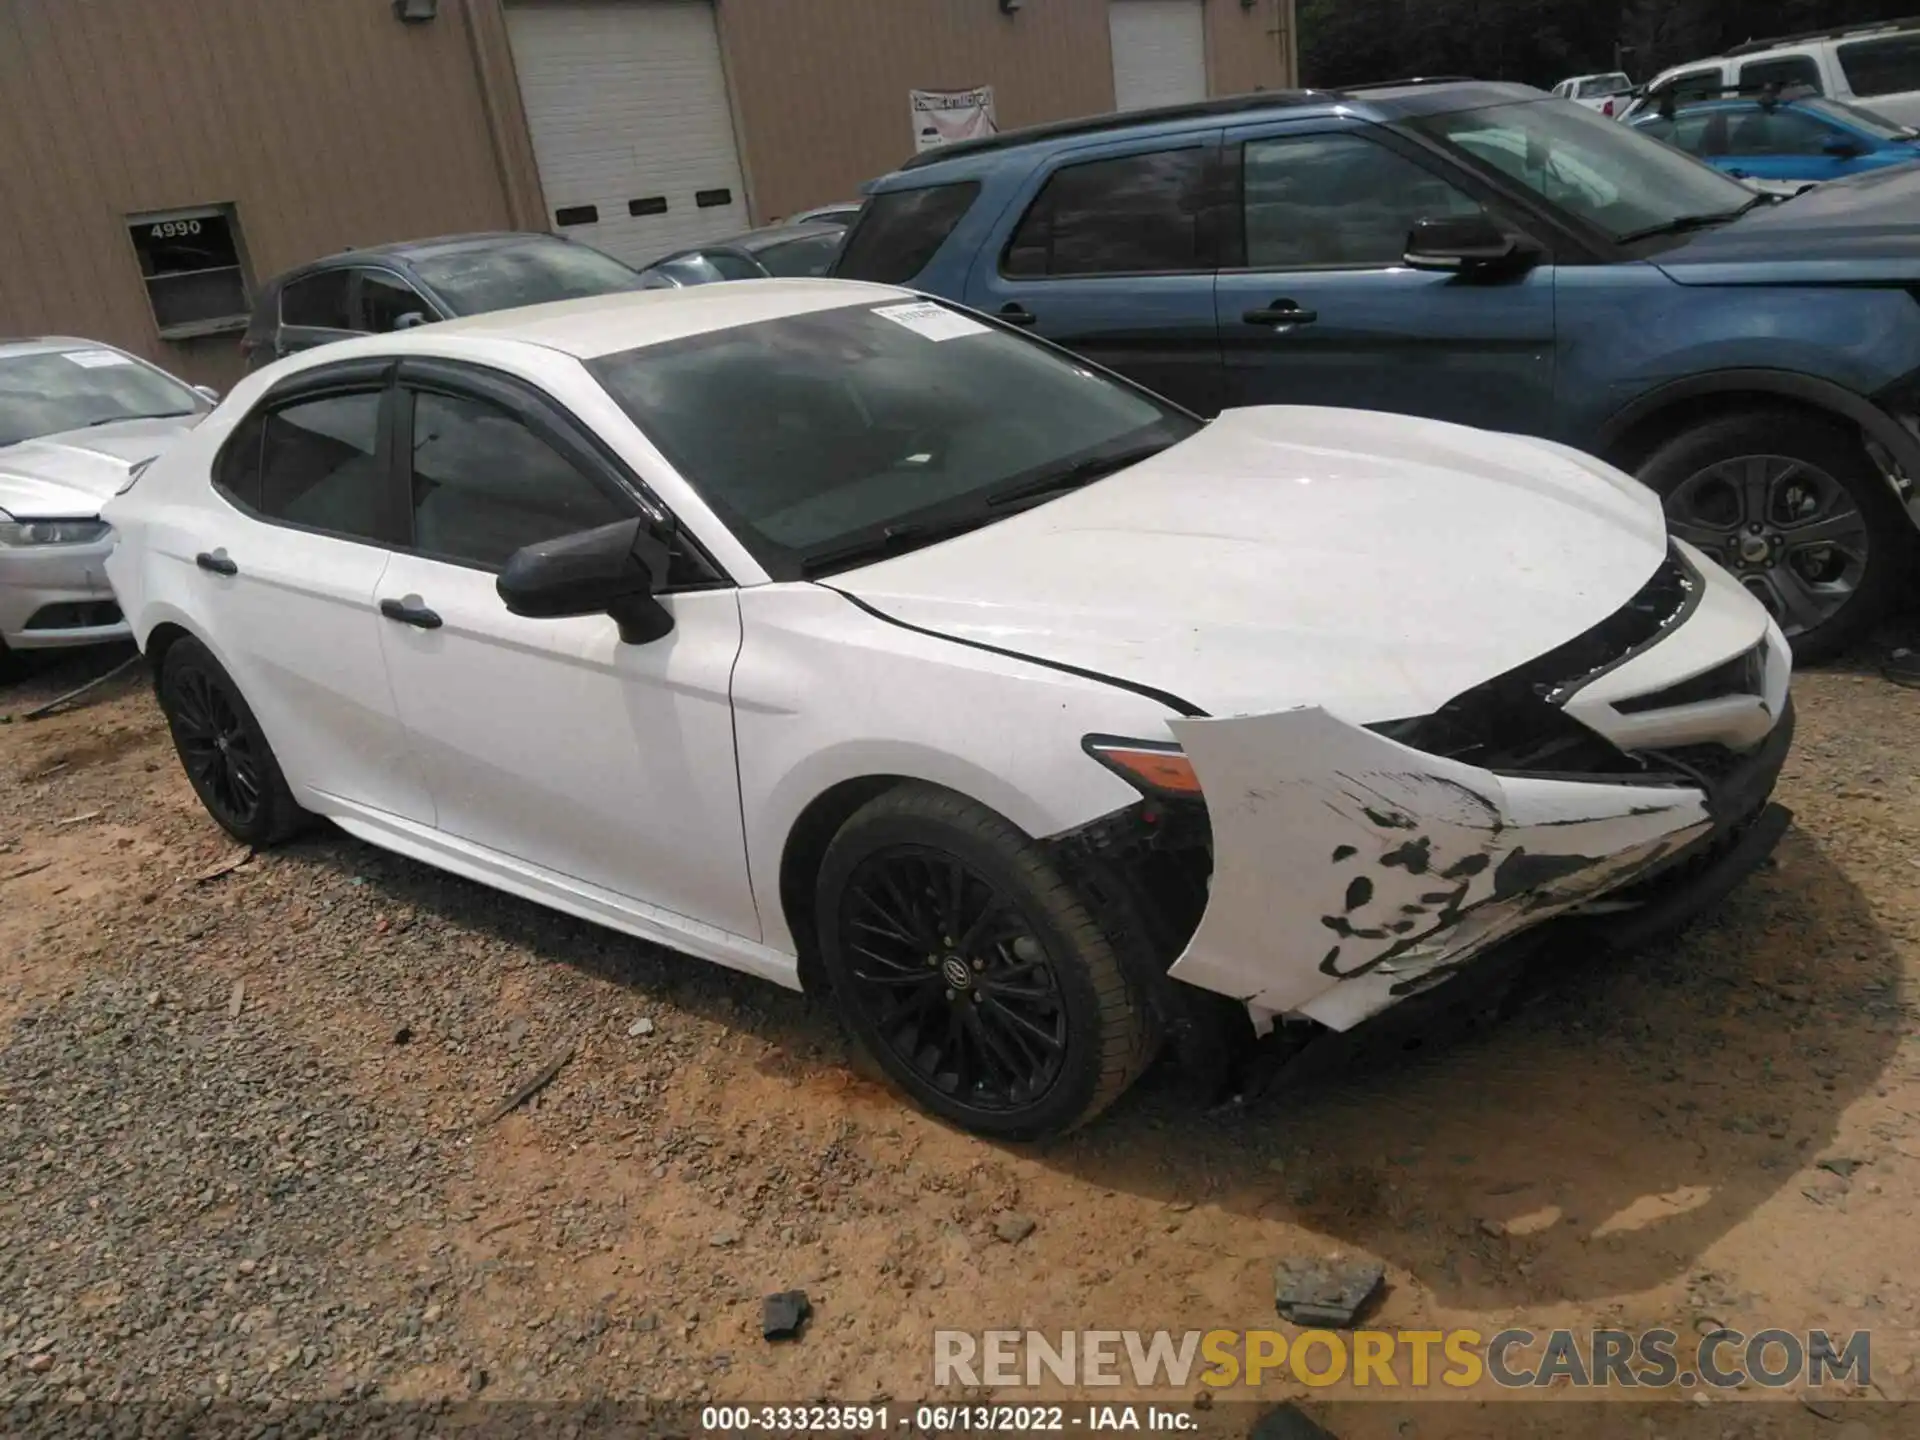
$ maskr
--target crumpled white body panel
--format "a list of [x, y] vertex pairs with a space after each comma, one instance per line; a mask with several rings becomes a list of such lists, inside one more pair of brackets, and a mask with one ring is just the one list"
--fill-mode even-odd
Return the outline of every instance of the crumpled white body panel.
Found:
[[1412, 750], [1314, 707], [1264, 715], [1170, 722], [1200, 778], [1212, 826], [1214, 866], [1208, 905], [1192, 940], [1169, 972], [1173, 978], [1244, 1000], [1254, 1012], [1303, 1014], [1337, 1030], [1348, 1028], [1512, 934], [1627, 883], [1712, 828], [1703, 792], [1695, 788], [1512, 778]]

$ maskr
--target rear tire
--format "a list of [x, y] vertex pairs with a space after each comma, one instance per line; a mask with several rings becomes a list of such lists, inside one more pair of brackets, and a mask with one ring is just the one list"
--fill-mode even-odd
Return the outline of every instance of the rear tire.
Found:
[[1662, 444], [1640, 467], [1639, 478], [1662, 497], [1671, 531], [1722, 564], [1767, 606], [1789, 638], [1798, 661], [1828, 660], [1848, 647], [1884, 616], [1896, 599], [1902, 570], [1913, 541], [1912, 526], [1887, 479], [1877, 470], [1858, 434], [1840, 422], [1803, 413], [1742, 411], [1692, 427]]
[[296, 833], [308, 817], [295, 801], [259, 724], [230, 676], [202, 643], [189, 637], [177, 640], [166, 650], [157, 691], [177, 752], [191, 784], [210, 815], [237, 840], [256, 847], [269, 846]]
[[1124, 1092], [1152, 1060], [1156, 1039], [1149, 1015], [1097, 921], [1038, 844], [991, 811], [955, 793], [909, 783], [876, 796], [849, 819], [827, 849], [817, 881], [815, 906], [823, 967], [843, 1022], [894, 1085], [922, 1107], [974, 1133], [1021, 1141], [1065, 1133], [1091, 1120]]

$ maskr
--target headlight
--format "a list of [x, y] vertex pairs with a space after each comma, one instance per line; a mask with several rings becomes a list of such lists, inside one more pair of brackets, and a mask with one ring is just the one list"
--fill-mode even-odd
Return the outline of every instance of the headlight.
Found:
[[67, 520], [0, 521], [0, 548], [16, 548], [57, 545], [72, 545], [92, 543], [104, 537], [111, 527], [103, 520]]

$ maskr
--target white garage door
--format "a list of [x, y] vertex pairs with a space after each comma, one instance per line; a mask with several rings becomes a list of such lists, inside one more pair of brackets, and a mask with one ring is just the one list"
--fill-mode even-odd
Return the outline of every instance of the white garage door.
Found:
[[521, 0], [506, 10], [512, 50], [552, 228], [636, 265], [676, 249], [748, 228], [744, 191], [711, 0]]
[[1109, 12], [1116, 104], [1120, 110], [1189, 103], [1207, 98], [1202, 0], [1110, 0]]

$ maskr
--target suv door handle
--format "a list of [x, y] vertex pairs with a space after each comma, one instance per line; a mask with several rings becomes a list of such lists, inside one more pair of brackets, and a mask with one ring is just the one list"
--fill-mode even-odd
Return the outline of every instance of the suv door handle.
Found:
[[442, 619], [436, 612], [424, 606], [410, 605], [400, 600], [384, 599], [379, 604], [380, 613], [386, 618], [423, 629], [436, 629], [442, 626]]
[[196, 554], [195, 563], [198, 568], [211, 573], [230, 577], [238, 574], [238, 566], [223, 551], [203, 552]]
[[1291, 300], [1283, 299], [1273, 302], [1272, 307], [1247, 310], [1243, 315], [1243, 320], [1246, 324], [1272, 326], [1290, 326], [1316, 323], [1318, 317], [1316, 311], [1301, 308], [1297, 303]]
[[998, 314], [1001, 319], [1007, 323], [1019, 326], [1031, 326], [1037, 323], [1037, 316], [1020, 303], [1015, 301], [1003, 305]]

